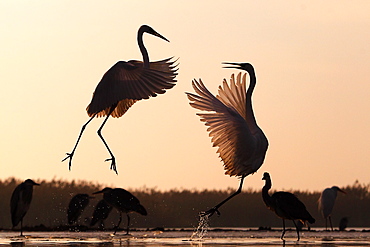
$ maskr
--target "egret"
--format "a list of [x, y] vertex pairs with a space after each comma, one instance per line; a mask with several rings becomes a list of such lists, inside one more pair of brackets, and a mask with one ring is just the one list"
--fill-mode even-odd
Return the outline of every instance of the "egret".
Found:
[[77, 222], [78, 218], [89, 203], [89, 200], [93, 198], [94, 197], [91, 197], [87, 194], [78, 194], [74, 196], [70, 201], [67, 212], [68, 223], [71, 225]]
[[112, 206], [111, 206], [103, 199], [99, 201], [95, 207], [95, 210], [94, 210], [92, 219], [90, 223], [90, 226], [94, 226], [98, 221], [99, 223], [99, 228], [105, 229], [104, 228], [104, 221], [109, 215], [112, 209]]
[[103, 193], [103, 199], [111, 206], [115, 208], [119, 211], [120, 215], [119, 221], [117, 225], [113, 234], [116, 234], [117, 230], [119, 227], [122, 220], [122, 213], [125, 213], [127, 217], [127, 225], [126, 234], [129, 235], [130, 218], [129, 213], [136, 212], [142, 215], [146, 216], [147, 212], [145, 208], [141, 205], [139, 200], [136, 197], [126, 190], [119, 188], [112, 189], [112, 188], [107, 187], [102, 190], [92, 194], [96, 194]]
[[296, 228], [297, 235], [298, 237], [297, 242], [300, 238], [299, 233], [299, 229], [295, 221], [295, 220], [299, 220], [305, 225], [307, 221], [312, 224], [316, 221], [310, 214], [307, 210], [305, 206], [294, 194], [287, 192], [281, 191], [275, 192], [271, 197], [268, 192], [272, 185], [271, 179], [269, 173], [265, 172], [263, 176], [262, 180], [265, 180], [265, 184], [262, 190], [262, 194], [263, 200], [267, 207], [271, 210], [276, 213], [276, 215], [282, 219], [283, 223], [283, 230], [281, 238], [284, 242], [285, 228], [285, 219], [292, 220]]
[[206, 212], [201, 213], [201, 216], [211, 216], [216, 212], [219, 216], [218, 208], [242, 191], [243, 182], [245, 177], [256, 172], [264, 162], [265, 157], [268, 146], [268, 140], [263, 132], [257, 124], [253, 110], [251, 97], [256, 84], [256, 77], [254, 69], [252, 65], [248, 63], [223, 63], [229, 65], [223, 68], [234, 68], [244, 70], [249, 73], [250, 81], [248, 89], [246, 89], [246, 73], [242, 77], [240, 72], [235, 80], [232, 74], [230, 81], [230, 87], [225, 79], [223, 81], [223, 87], [219, 86], [219, 93], [216, 97], [206, 88], [201, 79], [198, 81], [194, 79], [192, 85], [196, 93], [187, 93], [191, 106], [196, 109], [209, 112], [207, 113], [197, 113], [200, 119], [208, 128], [213, 145], [218, 147], [217, 152], [223, 162], [225, 174], [231, 176], [235, 176], [240, 178], [240, 184], [238, 190], [227, 198]]
[[87, 107], [87, 113], [90, 118], [82, 127], [76, 143], [71, 153], [66, 153], [68, 156], [61, 161], [69, 160], [69, 169], [71, 169], [72, 159], [80, 139], [87, 125], [91, 122], [94, 117], [106, 117], [97, 132], [102, 141], [109, 153], [111, 157], [104, 161], [111, 161], [110, 169], [117, 173], [115, 158], [107, 143], [101, 133], [102, 129], [110, 116], [117, 118], [123, 116], [130, 107], [137, 101], [165, 93], [167, 89], [174, 87], [176, 82], [175, 78], [177, 74], [177, 65], [174, 65], [175, 61], [171, 61], [171, 58], [153, 62], [149, 62], [149, 55], [143, 43], [143, 33], [151, 34], [169, 42], [167, 39], [158, 33], [152, 28], [146, 25], [143, 25], [139, 28], [137, 38], [139, 47], [143, 58], [143, 62], [135, 60], [125, 61], [119, 61], [108, 70], [104, 75], [94, 91], [92, 99], [90, 103]]
[[347, 193], [345, 192], [338, 187], [336, 186], [332, 186], [334, 187], [324, 189], [320, 197], [318, 202], [319, 204], [319, 210], [324, 218], [325, 219], [325, 223], [326, 229], [327, 231], [327, 224], [328, 218], [331, 228], [333, 232], [333, 228], [331, 218], [332, 211], [334, 206], [338, 191], [343, 193]]
[[10, 204], [11, 212], [11, 217], [13, 228], [19, 224], [21, 221], [21, 225], [20, 236], [23, 236], [23, 218], [27, 212], [30, 206], [30, 204], [32, 200], [33, 190], [33, 186], [37, 185], [37, 186], [41, 184], [39, 184], [30, 179], [27, 179], [16, 187], [13, 192], [11, 198]]

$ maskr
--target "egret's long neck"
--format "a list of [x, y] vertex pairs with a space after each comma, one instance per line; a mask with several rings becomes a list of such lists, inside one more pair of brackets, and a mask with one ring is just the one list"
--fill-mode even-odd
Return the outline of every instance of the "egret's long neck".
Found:
[[143, 43], [143, 35], [144, 31], [143, 31], [140, 29], [139, 29], [137, 38], [139, 47], [143, 57], [144, 68], [149, 68], [149, 56], [147, 51]]
[[263, 188], [262, 189], [262, 194], [263, 200], [267, 207], [273, 208], [273, 201], [271, 197], [268, 192], [270, 189], [272, 185], [271, 180], [272, 179], [266, 179], [265, 182], [265, 184]]
[[248, 119], [249, 124], [253, 124], [253, 125], [257, 126], [256, 120], [254, 114], [252, 103], [252, 94], [254, 90], [256, 83], [256, 77], [255, 73], [253, 69], [248, 70], [248, 71], [250, 79], [250, 83], [246, 94], [246, 107]]

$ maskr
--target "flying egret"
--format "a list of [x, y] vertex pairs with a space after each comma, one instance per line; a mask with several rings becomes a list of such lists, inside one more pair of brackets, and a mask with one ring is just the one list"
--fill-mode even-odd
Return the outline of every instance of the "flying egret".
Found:
[[254, 114], [252, 104], [252, 94], [256, 84], [256, 77], [254, 69], [252, 65], [248, 63], [223, 63], [229, 65], [223, 68], [234, 68], [244, 70], [249, 73], [250, 81], [248, 89], [246, 87], [246, 73], [242, 77], [240, 72], [235, 80], [232, 74], [230, 81], [230, 87], [224, 78], [223, 85], [219, 87], [219, 93], [216, 97], [206, 88], [201, 79], [198, 81], [194, 79], [192, 85], [196, 94], [191, 93], [187, 93], [191, 106], [199, 110], [206, 111], [210, 113], [196, 113], [208, 128], [213, 145], [218, 147], [217, 152], [223, 162], [226, 175], [240, 177], [240, 184], [238, 190], [227, 198], [209, 210], [201, 213], [201, 216], [211, 216], [215, 213], [220, 214], [218, 208], [242, 191], [243, 182], [245, 177], [256, 172], [264, 162], [265, 157], [268, 146], [268, 140], [263, 132], [257, 124]]
[[108, 219], [109, 214], [111, 211], [113, 207], [108, 204], [104, 199], [103, 199], [99, 201], [95, 207], [95, 210], [94, 210], [92, 219], [90, 223], [90, 226], [94, 226], [98, 221], [99, 223], [99, 228], [104, 229], [104, 221], [107, 217]]
[[116, 188], [114, 189], [107, 187], [102, 190], [92, 194], [96, 194], [103, 193], [103, 199], [111, 206], [117, 209], [120, 214], [120, 218], [118, 223], [113, 234], [116, 234], [118, 228], [122, 220], [122, 213], [125, 213], [127, 216], [127, 227], [126, 234], [129, 235], [130, 218], [129, 213], [136, 212], [142, 215], [146, 216], [147, 212], [145, 208], [141, 205], [139, 200], [133, 195], [129, 192], [121, 188]]
[[87, 107], [87, 112], [90, 119], [83, 125], [75, 145], [71, 153], [67, 153], [67, 157], [61, 161], [69, 160], [69, 169], [71, 169], [72, 159], [80, 139], [87, 125], [91, 122], [94, 117], [106, 117], [97, 132], [108, 151], [111, 157], [104, 161], [111, 161], [110, 169], [113, 169], [118, 175], [115, 158], [108, 145], [101, 133], [102, 129], [110, 116], [117, 118], [121, 117], [137, 101], [162, 94], [173, 87], [176, 82], [175, 78], [177, 74], [177, 65], [174, 65], [175, 61], [171, 61], [171, 58], [153, 62], [149, 62], [149, 55], [143, 43], [143, 33], [151, 34], [169, 42], [166, 38], [147, 25], [143, 25], [139, 28], [137, 38], [139, 47], [143, 57], [143, 62], [135, 60], [125, 61], [119, 61], [108, 70], [104, 75], [94, 91], [92, 99], [90, 103]]
[[320, 197], [318, 202], [319, 206], [319, 210], [324, 218], [325, 220], [325, 226], [327, 231], [327, 222], [329, 218], [330, 227], [333, 232], [333, 228], [331, 218], [332, 211], [334, 206], [338, 191], [343, 193], [347, 193], [345, 192], [338, 187], [336, 186], [332, 186], [334, 187], [324, 189]]
[[299, 229], [295, 221], [295, 220], [299, 220], [305, 225], [307, 220], [311, 224], [315, 222], [315, 220], [310, 214], [307, 210], [305, 206], [294, 194], [287, 192], [282, 191], [276, 192], [270, 196], [268, 192], [272, 185], [271, 179], [269, 173], [265, 172], [263, 176], [262, 180], [265, 180], [265, 184], [262, 190], [262, 194], [263, 200], [267, 207], [271, 210], [276, 213], [276, 215], [282, 219], [283, 223], [283, 230], [281, 238], [284, 242], [285, 228], [285, 219], [292, 220], [296, 228], [297, 235], [298, 237], [297, 241], [301, 240], [299, 234]]
[[13, 192], [11, 198], [10, 204], [11, 212], [11, 217], [13, 228], [19, 224], [20, 221], [21, 223], [20, 236], [23, 236], [23, 218], [27, 212], [30, 206], [30, 204], [32, 200], [33, 190], [33, 186], [37, 185], [37, 186], [41, 184], [39, 184], [30, 179], [27, 179], [16, 187]]
[[92, 197], [91, 197], [87, 194], [78, 194], [74, 196], [70, 201], [67, 212], [68, 223], [71, 225], [77, 222], [78, 218], [89, 203], [89, 200], [94, 198]]

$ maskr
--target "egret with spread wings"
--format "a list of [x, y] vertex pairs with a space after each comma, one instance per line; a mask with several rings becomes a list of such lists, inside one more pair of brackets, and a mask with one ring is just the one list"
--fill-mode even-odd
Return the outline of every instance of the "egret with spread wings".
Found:
[[268, 146], [268, 141], [262, 130], [258, 126], [254, 115], [251, 97], [256, 84], [256, 77], [253, 66], [248, 63], [224, 63], [229, 65], [224, 68], [234, 68], [244, 70], [249, 73], [250, 81], [248, 89], [246, 87], [246, 73], [242, 76], [240, 72], [236, 78], [232, 74], [229, 87], [226, 80], [223, 81], [223, 86], [219, 86], [219, 94], [215, 97], [205, 86], [201, 80], [193, 80], [192, 84], [196, 94], [191, 93], [187, 93], [191, 106], [199, 110], [206, 111], [209, 113], [197, 113], [208, 128], [213, 146], [217, 146], [219, 155], [224, 164], [225, 174], [231, 176], [235, 176], [240, 178], [240, 185], [237, 191], [211, 209], [203, 213], [202, 216], [206, 215], [211, 216], [215, 213], [220, 214], [218, 210], [223, 204], [241, 192], [243, 183], [245, 177], [256, 172], [263, 163]]
[[177, 65], [170, 58], [153, 62], [149, 62], [149, 55], [143, 43], [143, 33], [151, 34], [169, 42], [166, 38], [147, 25], [144, 25], [139, 28], [137, 37], [139, 47], [143, 57], [143, 62], [135, 60], [125, 61], [119, 61], [108, 70], [103, 76], [96, 88], [91, 101], [87, 108], [87, 112], [90, 118], [82, 127], [76, 143], [71, 153], [67, 153], [67, 157], [61, 161], [69, 160], [69, 169], [71, 169], [72, 159], [80, 139], [84, 130], [94, 117], [106, 117], [97, 132], [108, 151], [111, 157], [105, 160], [111, 162], [111, 168], [117, 173], [115, 157], [103, 137], [101, 131], [110, 116], [117, 118], [123, 116], [128, 109], [137, 101], [162, 94], [173, 87], [176, 82], [175, 78], [177, 74]]

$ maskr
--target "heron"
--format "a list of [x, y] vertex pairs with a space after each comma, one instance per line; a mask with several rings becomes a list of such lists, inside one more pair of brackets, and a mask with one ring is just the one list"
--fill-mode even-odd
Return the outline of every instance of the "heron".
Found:
[[89, 203], [89, 200], [95, 198], [93, 197], [92, 197], [87, 194], [78, 194], [73, 197], [72, 198], [70, 201], [67, 212], [68, 223], [71, 225], [76, 223], [78, 219], [78, 218]]
[[346, 194], [346, 192], [342, 190], [337, 186], [332, 186], [334, 187], [324, 189], [320, 196], [318, 203], [319, 205], [319, 210], [324, 218], [325, 220], [325, 226], [327, 231], [327, 221], [329, 220], [330, 225], [332, 232], [333, 230], [332, 222], [331, 220], [331, 216], [335, 202], [337, 195], [338, 191], [343, 193]]
[[249, 63], [232, 63], [226, 62], [225, 68], [234, 68], [247, 71], [249, 75], [250, 81], [248, 89], [246, 87], [246, 72], [242, 77], [240, 72], [235, 79], [232, 73], [229, 86], [225, 78], [223, 81], [223, 86], [219, 86], [218, 95], [215, 96], [206, 88], [201, 79], [191, 81], [196, 94], [192, 93], [187, 93], [188, 98], [192, 107], [208, 113], [197, 113], [201, 120], [207, 126], [213, 145], [218, 147], [217, 152], [223, 162], [224, 169], [226, 175], [233, 176], [240, 178], [240, 184], [238, 190], [209, 210], [200, 213], [200, 215], [210, 217], [215, 213], [220, 214], [219, 209], [222, 205], [242, 191], [243, 182], [245, 177], [256, 172], [260, 167], [263, 164], [268, 146], [268, 141], [262, 130], [257, 124], [252, 105], [252, 94], [256, 85], [256, 76], [253, 66]]
[[263, 200], [266, 206], [282, 219], [283, 223], [283, 230], [281, 238], [284, 242], [285, 228], [285, 219], [292, 220], [296, 228], [297, 235], [298, 237], [297, 241], [300, 241], [299, 228], [295, 220], [299, 220], [305, 225], [307, 221], [312, 224], [315, 223], [315, 219], [310, 215], [305, 206], [294, 194], [287, 192], [282, 191], [276, 192], [270, 196], [268, 192], [272, 186], [271, 178], [269, 173], [265, 172], [263, 176], [262, 180], [265, 180], [265, 184], [262, 190], [262, 194]]
[[108, 204], [104, 199], [103, 199], [99, 201], [95, 207], [95, 210], [94, 210], [92, 219], [90, 223], [90, 226], [94, 226], [98, 221], [99, 223], [99, 228], [105, 229], [104, 228], [104, 221], [109, 215], [113, 207]]
[[19, 224], [19, 222], [21, 223], [20, 234], [20, 236], [23, 236], [23, 219], [27, 212], [30, 206], [32, 200], [33, 190], [33, 186], [37, 186], [41, 185], [37, 183], [30, 179], [27, 179], [16, 187], [13, 192], [11, 198], [10, 204], [11, 212], [11, 216], [12, 224], [13, 228]]
[[143, 62], [135, 60], [123, 61], [119, 61], [108, 70], [104, 75], [94, 91], [92, 99], [86, 110], [90, 119], [83, 125], [74, 147], [71, 153], [66, 153], [66, 157], [62, 161], [69, 159], [69, 170], [71, 169], [73, 156], [83, 133], [87, 125], [96, 117], [105, 117], [97, 133], [108, 151], [111, 157], [104, 161], [111, 161], [110, 169], [118, 174], [115, 157], [101, 133], [104, 126], [110, 116], [117, 118], [123, 116], [130, 107], [139, 100], [146, 99], [157, 96], [159, 94], [163, 94], [169, 89], [175, 86], [176, 81], [175, 78], [177, 74], [177, 66], [176, 61], [172, 61], [172, 57], [159, 61], [149, 62], [149, 55], [143, 43], [143, 34], [148, 33], [169, 42], [166, 38], [147, 25], [142, 25], [138, 31], [137, 37], [138, 45], [142, 54]]
[[119, 221], [117, 225], [113, 234], [115, 235], [119, 227], [122, 220], [122, 213], [125, 213], [127, 217], [127, 222], [126, 235], [129, 235], [130, 218], [129, 213], [135, 212], [145, 216], [147, 215], [146, 209], [141, 205], [139, 200], [136, 197], [126, 190], [121, 188], [115, 188], [115, 189], [107, 187], [102, 190], [92, 193], [95, 194], [103, 193], [103, 199], [111, 206], [115, 208], [119, 211], [120, 215]]

